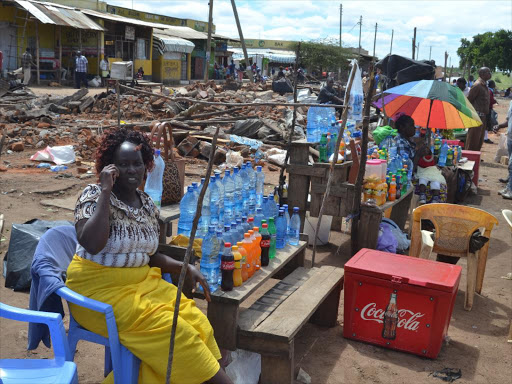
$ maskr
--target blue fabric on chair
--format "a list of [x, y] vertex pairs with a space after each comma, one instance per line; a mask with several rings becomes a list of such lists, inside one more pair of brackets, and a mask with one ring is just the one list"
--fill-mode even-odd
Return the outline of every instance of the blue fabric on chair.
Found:
[[[64, 317], [63, 307], [61, 298], [55, 293], [58, 289], [65, 286], [65, 274], [75, 252], [77, 243], [76, 232], [74, 226], [58, 226], [47, 231], [40, 239], [35, 251], [31, 269], [32, 282], [30, 292], [30, 296], [29, 309], [33, 310], [59, 313]], [[28, 350], [32, 350], [37, 348], [41, 340], [50, 349], [50, 340], [48, 327], [44, 324], [36, 323], [29, 323], [28, 338]]]

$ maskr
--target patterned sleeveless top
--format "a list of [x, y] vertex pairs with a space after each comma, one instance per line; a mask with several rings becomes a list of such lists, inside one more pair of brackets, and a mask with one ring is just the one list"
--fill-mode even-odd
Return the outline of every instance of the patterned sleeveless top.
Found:
[[[130, 206], [119, 200], [112, 191], [110, 198], [110, 232], [106, 246], [96, 255], [89, 254], [78, 242], [76, 253], [80, 257], [108, 267], [140, 267], [149, 264], [149, 257], [157, 251], [159, 237], [158, 210], [149, 196], [144, 192], [137, 190], [142, 202], [142, 207], [138, 209]], [[86, 187], [77, 201], [75, 208], [75, 223], [80, 220], [90, 218], [95, 211], [97, 202], [101, 192], [101, 187], [96, 184], [91, 184]]]

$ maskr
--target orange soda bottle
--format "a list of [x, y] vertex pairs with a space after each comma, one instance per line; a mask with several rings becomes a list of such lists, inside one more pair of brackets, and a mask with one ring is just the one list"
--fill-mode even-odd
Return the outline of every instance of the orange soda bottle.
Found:
[[235, 268], [233, 272], [233, 283], [235, 287], [241, 286], [243, 281], [242, 276], [242, 268], [241, 263], [242, 257], [239, 251], [239, 247], [234, 245], [233, 247], [232, 245], [232, 252], [234, 257], [235, 263]]
[[255, 266], [255, 246], [254, 248], [255, 242], [255, 237], [254, 232], [251, 228], [248, 232], [250, 236], [249, 240], [251, 242], [249, 254], [250, 254], [250, 262], [249, 277], [251, 277], [255, 272], [256, 271]]
[[254, 256], [255, 264], [255, 270], [259, 270], [261, 267], [261, 245], [260, 245], [262, 237], [260, 233], [259, 232], [259, 227], [253, 227], [253, 229], [255, 237], [254, 247], [255, 257]]
[[242, 242], [237, 242], [238, 250], [238, 251], [241, 255], [242, 259], [241, 260], [242, 266], [241, 264], [242, 271], [241, 269], [242, 279], [243, 281], [247, 281], [249, 277], [248, 270], [248, 260], [247, 262], [248, 255], [247, 251], [244, 247]]
[[396, 180], [394, 175], [392, 178], [392, 181], [390, 182], [389, 191], [389, 201], [395, 201], [396, 199]]

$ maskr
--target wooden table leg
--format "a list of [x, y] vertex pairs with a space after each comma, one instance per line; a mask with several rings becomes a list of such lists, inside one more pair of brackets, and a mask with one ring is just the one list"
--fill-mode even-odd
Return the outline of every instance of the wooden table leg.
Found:
[[356, 253], [362, 248], [376, 249], [378, 237], [379, 232], [379, 228], [382, 217], [382, 211], [378, 207], [370, 206], [366, 206], [362, 205], [360, 212], [359, 228], [358, 233], [358, 246], [356, 250], [352, 250], [352, 254]]
[[168, 224], [160, 220], [159, 221], [159, 243], [164, 244], [166, 244], [167, 226]]
[[399, 228], [403, 230], [408, 217], [409, 208], [411, 204], [412, 197], [414, 193], [411, 191], [405, 198], [393, 207], [391, 212], [390, 219], [394, 221], [399, 227]]
[[271, 355], [261, 354], [261, 375], [260, 382], [267, 384], [293, 384], [295, 377], [294, 347], [294, 339], [289, 344], [289, 356], [287, 357], [279, 355]]
[[233, 351], [237, 350], [237, 338], [239, 310], [239, 304], [211, 302], [208, 305], [207, 316], [214, 331], [214, 336], [219, 348], [227, 349]]

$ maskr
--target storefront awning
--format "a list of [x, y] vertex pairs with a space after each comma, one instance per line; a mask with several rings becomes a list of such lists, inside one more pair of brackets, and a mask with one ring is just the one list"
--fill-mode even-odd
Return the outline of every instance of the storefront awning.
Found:
[[44, 24], [51, 24], [70, 27], [87, 30], [103, 31], [104, 29], [84, 14], [79, 10], [72, 7], [65, 6], [58, 4], [46, 2], [23, 0], [14, 0], [17, 4], [28, 12], [34, 17]]
[[188, 54], [192, 52], [195, 47], [195, 44], [188, 40], [177, 37], [166, 36], [161, 34], [153, 34], [153, 46], [158, 50], [161, 55], [166, 52], [173, 52], [186, 53]]
[[[290, 51], [286, 51], [265, 49], [248, 49], [247, 52], [250, 58], [262, 57], [267, 59], [271, 62], [282, 63], [294, 63], [296, 57], [294, 52]], [[229, 51], [233, 52], [232, 58], [235, 60], [244, 60], [244, 54], [242, 48], [227, 47]]]

